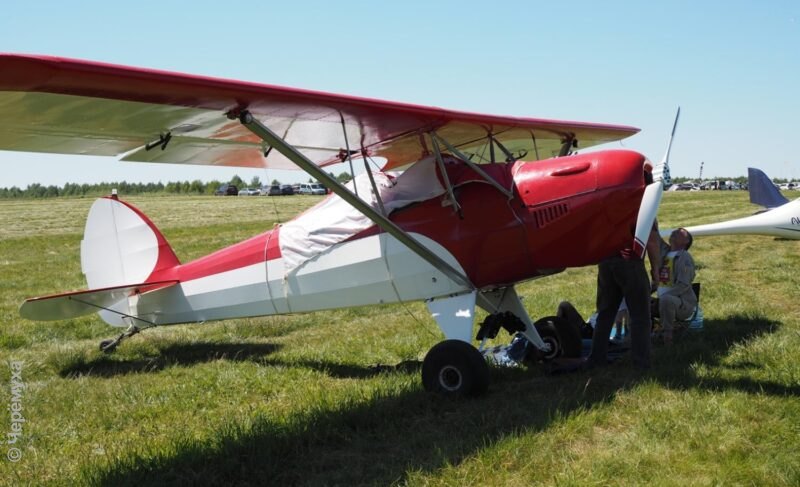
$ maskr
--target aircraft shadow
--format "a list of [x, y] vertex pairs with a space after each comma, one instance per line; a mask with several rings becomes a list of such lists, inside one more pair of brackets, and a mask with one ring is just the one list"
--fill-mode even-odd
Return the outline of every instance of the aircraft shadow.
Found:
[[[698, 365], [719, 366], [733, 346], [775, 330], [780, 324], [761, 318], [732, 316], [725, 320], [707, 320], [705, 331], [680, 339], [672, 349], [654, 348], [654, 368], [644, 373], [633, 370], [627, 360], [605, 368], [554, 376], [545, 375], [541, 370], [495, 369], [489, 395], [474, 399], [454, 400], [431, 395], [419, 390], [334, 409], [319, 408], [289, 420], [274, 421], [267, 416], [255, 417], [245, 428], [221, 430], [212, 444], [180, 443], [173, 454], [137, 455], [121, 460], [101, 471], [94, 467], [88, 473], [94, 485], [145, 485], [201, 482], [205, 484], [269, 485], [327, 485], [352, 484], [355, 478], [360, 485], [387, 485], [405, 482], [408, 472], [434, 472], [448, 465], [457, 465], [476, 452], [509, 435], [545, 430], [559, 418], [595, 405], [609, 402], [620, 392], [644, 381], [655, 381], [671, 388], [716, 391], [730, 389], [759, 394], [798, 395], [798, 388], [749, 380], [708, 380], [694, 375]], [[371, 368], [348, 367], [340, 370], [331, 364], [308, 365], [341, 377], [365, 377]], [[754, 364], [737, 364], [746, 369]]]
[[154, 356], [145, 358], [128, 360], [118, 360], [111, 356], [103, 355], [85, 361], [81, 360], [63, 367], [59, 372], [60, 377], [75, 378], [83, 376], [108, 377], [138, 373], [150, 373], [157, 372], [171, 366], [187, 366], [219, 360], [263, 362], [265, 358], [279, 349], [280, 345], [270, 344], [238, 343], [193, 343], [191, 344], [173, 344], [159, 348], [159, 353]]
[[345, 379], [357, 379], [370, 377], [385, 373], [402, 372], [419, 372], [422, 367], [422, 361], [418, 360], [407, 360], [394, 365], [380, 364], [366, 366], [318, 361], [299, 361], [295, 360], [288, 362], [269, 358], [263, 361], [264, 365], [269, 365], [285, 367], [298, 367], [310, 369], [327, 375], [334, 378]]

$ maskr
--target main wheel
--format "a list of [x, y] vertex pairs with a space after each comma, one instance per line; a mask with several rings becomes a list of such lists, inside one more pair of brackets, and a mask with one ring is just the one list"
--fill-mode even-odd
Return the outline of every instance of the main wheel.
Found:
[[582, 344], [581, 334], [579, 329], [568, 321], [555, 316], [549, 316], [541, 319], [535, 322], [534, 326], [542, 339], [545, 343], [550, 345], [550, 351], [543, 354], [541, 358], [545, 361], [549, 361], [558, 357], [562, 357], [576, 358], [581, 356]]
[[488, 388], [490, 377], [489, 367], [481, 353], [474, 346], [459, 340], [445, 340], [434, 346], [428, 353], [423, 361], [422, 374], [423, 385], [427, 391], [438, 393], [448, 396], [476, 396], [485, 393]]

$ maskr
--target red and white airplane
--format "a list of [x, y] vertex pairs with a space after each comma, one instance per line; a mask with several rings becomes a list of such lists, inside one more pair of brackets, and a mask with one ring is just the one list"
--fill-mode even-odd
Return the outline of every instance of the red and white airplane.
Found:
[[[551, 319], [532, 322], [516, 293], [514, 284], [597, 262], [628, 246], [641, 254], [668, 176], [666, 158], [658, 168], [636, 151], [612, 150], [573, 154], [574, 149], [619, 140], [639, 131], [633, 127], [486, 115], [273, 86], [61, 58], [1, 54], [0, 63], [0, 150], [115, 156], [127, 161], [302, 169], [336, 193], [288, 223], [194, 261], [182, 264], [158, 228], [141, 212], [115, 195], [99, 199], [91, 206], [81, 247], [81, 262], [89, 290], [28, 299], [20, 308], [21, 316], [35, 320], [59, 320], [97, 312], [107, 323], [128, 328], [117, 339], [104, 341], [100, 348], [112, 351], [122, 339], [148, 327], [419, 300], [424, 300], [447, 339], [430, 349], [423, 363], [422, 378], [427, 389], [455, 395], [484, 393], [489, 383], [488, 365], [479, 351], [471, 345], [476, 304], [490, 313], [479, 335], [493, 337], [500, 327], [520, 332], [547, 358], [567, 350], [576, 332]], [[362, 163], [368, 169], [345, 187], [329, 176], [323, 168], [343, 162]]]

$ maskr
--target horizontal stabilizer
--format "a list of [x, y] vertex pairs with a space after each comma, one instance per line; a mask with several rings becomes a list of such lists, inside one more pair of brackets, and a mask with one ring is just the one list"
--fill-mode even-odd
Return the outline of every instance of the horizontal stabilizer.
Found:
[[73, 318], [97, 312], [109, 308], [115, 304], [136, 294], [141, 294], [172, 286], [180, 282], [176, 280], [136, 284], [72, 292], [27, 299], [20, 307], [20, 314], [23, 318], [40, 321], [47, 321]]

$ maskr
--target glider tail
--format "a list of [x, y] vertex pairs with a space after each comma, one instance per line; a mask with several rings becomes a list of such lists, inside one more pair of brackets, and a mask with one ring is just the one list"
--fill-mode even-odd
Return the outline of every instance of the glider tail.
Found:
[[748, 187], [751, 203], [763, 206], [768, 209], [776, 208], [789, 202], [784, 196], [783, 196], [764, 172], [755, 168], [748, 168]]
[[88, 285], [88, 290], [27, 299], [21, 307], [20, 314], [26, 318], [36, 320], [50, 320], [65, 319], [98, 312], [104, 321], [115, 326], [127, 326], [125, 316], [136, 316], [136, 304], [139, 295], [172, 286], [179, 283], [170, 270], [179, 266], [180, 262], [164, 237], [151, 221], [139, 209], [112, 196], [97, 199], [90, 209], [81, 246], [81, 266]]

